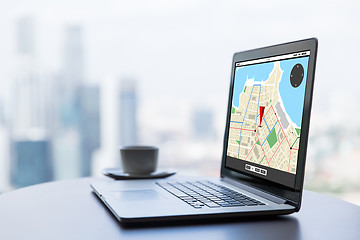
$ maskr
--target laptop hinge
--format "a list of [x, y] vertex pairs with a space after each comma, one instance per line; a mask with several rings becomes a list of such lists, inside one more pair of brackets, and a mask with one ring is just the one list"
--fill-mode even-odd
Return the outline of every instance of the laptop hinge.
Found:
[[227, 177], [223, 177], [222, 180], [227, 183], [231, 184], [235, 186], [245, 190], [249, 192], [259, 196], [268, 200], [274, 202], [278, 204], [283, 204], [287, 201], [286, 200], [273, 195], [252, 187], [250, 187], [246, 185]]

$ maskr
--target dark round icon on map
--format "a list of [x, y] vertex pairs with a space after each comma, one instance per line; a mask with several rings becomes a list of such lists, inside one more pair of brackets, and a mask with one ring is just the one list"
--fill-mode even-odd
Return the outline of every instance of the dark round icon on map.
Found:
[[301, 85], [302, 81], [303, 81], [304, 73], [304, 69], [302, 65], [298, 63], [293, 67], [291, 71], [290, 78], [291, 85], [295, 88]]

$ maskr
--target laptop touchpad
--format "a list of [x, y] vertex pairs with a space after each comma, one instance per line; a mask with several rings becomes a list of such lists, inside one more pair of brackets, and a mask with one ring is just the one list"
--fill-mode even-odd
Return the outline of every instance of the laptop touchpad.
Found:
[[121, 191], [111, 192], [114, 197], [119, 200], [124, 201], [142, 201], [147, 200], [145, 201], [152, 200], [157, 200], [161, 198], [161, 196], [157, 191], [150, 189], [146, 189], [148, 190], [133, 190]]

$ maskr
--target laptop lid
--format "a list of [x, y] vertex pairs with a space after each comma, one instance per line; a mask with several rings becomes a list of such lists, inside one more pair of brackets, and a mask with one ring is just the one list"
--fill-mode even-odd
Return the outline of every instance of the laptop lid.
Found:
[[233, 57], [227, 114], [221, 170], [221, 176], [230, 178], [248, 186], [270, 193], [286, 200], [290, 204], [294, 205], [298, 210], [300, 206], [304, 177], [304, 173], [309, 127], [317, 49], [317, 39], [313, 38], [258, 49], [235, 53]]

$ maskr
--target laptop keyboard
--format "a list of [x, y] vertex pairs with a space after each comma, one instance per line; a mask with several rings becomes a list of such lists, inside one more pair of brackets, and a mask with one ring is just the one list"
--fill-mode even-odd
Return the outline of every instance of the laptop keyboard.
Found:
[[247, 196], [243, 194], [230, 189], [224, 186], [213, 183], [209, 181], [195, 181], [191, 182], [188, 181], [184, 182], [157, 182], [156, 184], [174, 195], [190, 205], [195, 208], [198, 209], [205, 207], [212, 208], [229, 207], [248, 206], [265, 205], [265, 204], [253, 198]]

